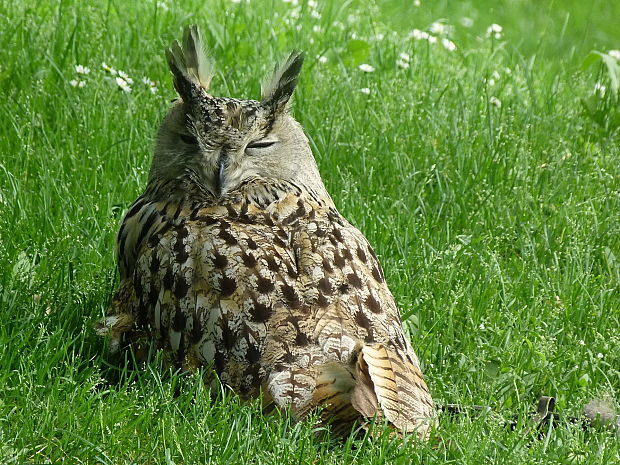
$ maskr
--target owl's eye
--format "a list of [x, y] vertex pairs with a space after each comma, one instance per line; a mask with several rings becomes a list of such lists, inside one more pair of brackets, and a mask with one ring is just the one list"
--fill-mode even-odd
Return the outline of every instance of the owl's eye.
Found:
[[254, 149], [266, 148], [271, 146], [276, 143], [274, 141], [258, 140], [247, 145], [247, 148]]
[[179, 137], [185, 144], [192, 145], [197, 145], [198, 143], [197, 138], [194, 136], [190, 134], [179, 133]]

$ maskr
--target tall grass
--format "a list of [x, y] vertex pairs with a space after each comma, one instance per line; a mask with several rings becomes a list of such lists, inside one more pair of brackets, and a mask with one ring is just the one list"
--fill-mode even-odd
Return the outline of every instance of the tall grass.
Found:
[[[591, 50], [619, 49], [617, 30], [620, 8], [615, 2], [439, 1], [332, 2], [232, 1], [155, 2], [7, 1], [0, 5], [0, 134], [0, 417], [0, 462], [7, 463], [447, 463], [620, 463], [618, 440], [606, 432], [586, 432], [563, 422], [540, 441], [530, 441], [522, 424], [513, 433], [503, 426], [504, 420], [530, 412], [540, 394], [554, 395], [563, 414], [578, 414], [587, 398], [620, 394], [620, 149], [618, 129], [607, 116], [615, 103], [605, 66], [580, 67]], [[174, 94], [162, 51], [190, 22], [201, 25], [219, 68], [211, 89], [217, 94], [256, 99], [263, 75], [293, 47], [309, 53], [293, 107], [306, 130], [325, 181], [342, 213], [364, 232], [379, 254], [436, 402], [495, 406], [497, 413], [479, 418], [444, 418], [429, 444], [388, 439], [333, 442], [315, 435], [312, 423], [292, 424], [287, 416], [264, 418], [257, 404], [243, 405], [228, 391], [211, 400], [197, 376], [162, 375], [155, 366], [143, 373], [118, 372], [107, 363], [104, 344], [93, 335], [92, 324], [104, 313], [116, 283], [113, 244], [121, 213], [144, 188], [155, 131]], [[445, 26], [436, 43], [410, 37], [410, 30], [439, 31], [438, 20]], [[131, 92], [125, 92], [103, 63], [132, 77]], [[501, 38], [486, 34], [493, 22], [502, 26]], [[442, 37], [457, 45], [453, 52], [442, 46]], [[76, 64], [91, 68], [88, 74], [76, 73]], [[589, 112], [585, 101], [600, 106], [598, 113]], [[154, 95], [143, 77], [156, 82]], [[362, 72], [361, 64], [373, 66], [374, 72]]]

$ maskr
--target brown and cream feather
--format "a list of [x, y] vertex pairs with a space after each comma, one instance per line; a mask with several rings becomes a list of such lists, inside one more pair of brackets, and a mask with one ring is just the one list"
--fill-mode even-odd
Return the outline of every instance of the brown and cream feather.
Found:
[[209, 383], [222, 382], [244, 398], [262, 397], [279, 408], [289, 408], [297, 420], [319, 408], [321, 421], [332, 424], [333, 431], [346, 435], [356, 425], [366, 426], [374, 417], [386, 421], [400, 432], [426, 436], [432, 424], [433, 405], [417, 359], [403, 331], [398, 309], [385, 281], [377, 256], [363, 235], [340, 215], [322, 182], [304, 132], [288, 111], [287, 105], [297, 81], [304, 55], [294, 52], [265, 85], [261, 101], [211, 97], [207, 92], [212, 66], [206, 67], [197, 29], [187, 31], [183, 47], [176, 44], [167, 56], [181, 100], [175, 103], [160, 129], [147, 188], [127, 212], [118, 234], [117, 253], [121, 282], [107, 316], [98, 325], [99, 334], [110, 336], [112, 350], [132, 349], [140, 361], [154, 349], [163, 351], [170, 365], [189, 370], [204, 367]]

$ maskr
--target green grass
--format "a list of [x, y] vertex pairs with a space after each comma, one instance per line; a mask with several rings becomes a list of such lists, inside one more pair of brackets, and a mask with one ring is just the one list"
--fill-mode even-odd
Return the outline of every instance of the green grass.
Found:
[[[423, 1], [419, 8], [401, 0], [333, 2], [319, 1], [320, 20], [303, 0], [296, 20], [290, 3], [254, 0], [239, 5], [228, 1], [169, 2], [158, 8], [156, 2], [6, 1], [0, 5], [0, 132], [0, 454], [0, 463], [362, 463], [620, 463], [620, 442], [607, 432], [585, 432], [564, 422], [539, 441], [529, 441], [521, 424], [514, 433], [502, 427], [502, 421], [532, 410], [539, 395], [556, 395], [561, 413], [576, 416], [588, 399], [603, 394], [620, 397], [620, 136], [614, 118], [620, 111], [604, 66], [580, 67], [590, 51], [620, 49], [620, 4], [607, 1]], [[343, 214], [359, 227], [377, 249], [436, 402], [492, 405], [498, 413], [478, 419], [443, 417], [429, 445], [389, 440], [332, 442], [316, 437], [311, 423], [293, 424], [286, 418], [264, 418], [256, 404], [242, 405], [229, 392], [212, 401], [196, 376], [160, 375], [155, 366], [143, 373], [117, 373], [106, 365], [105, 349], [91, 327], [104, 312], [116, 283], [113, 244], [121, 214], [145, 186], [154, 134], [174, 93], [162, 50], [191, 22], [201, 25], [219, 67], [212, 89], [214, 93], [256, 99], [263, 75], [293, 47], [309, 52], [293, 110], [306, 129], [327, 186]], [[407, 37], [411, 28], [426, 30], [438, 18], [451, 25], [456, 52]], [[134, 78], [133, 93], [123, 93], [101, 67], [103, 61]], [[484, 37], [492, 22], [503, 25], [503, 38]], [[394, 65], [401, 51], [412, 56], [408, 70]], [[144, 75], [159, 84], [155, 95], [140, 80]], [[599, 79], [608, 89], [604, 97], [593, 93]], [[76, 63], [92, 68], [89, 75], [77, 76]], [[599, 106], [596, 114], [584, 111], [583, 100]], [[373, 74], [359, 71], [361, 62], [375, 66]], [[72, 78], [86, 81], [84, 88], [71, 86]], [[471, 28], [460, 24], [463, 16], [474, 19]]]

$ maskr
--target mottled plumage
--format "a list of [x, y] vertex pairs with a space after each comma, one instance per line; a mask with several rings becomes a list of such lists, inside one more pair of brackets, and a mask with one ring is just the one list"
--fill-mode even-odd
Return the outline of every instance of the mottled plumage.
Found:
[[304, 55], [294, 52], [263, 87], [262, 101], [212, 97], [206, 92], [214, 68], [202, 50], [198, 30], [189, 28], [182, 45], [177, 44], [166, 54], [181, 99], [174, 104], [160, 129], [147, 188], [127, 212], [118, 235], [117, 250], [121, 282], [108, 315], [98, 326], [99, 333], [109, 335], [112, 351], [132, 347], [138, 360], [145, 360], [150, 349], [163, 349], [170, 364], [189, 370], [204, 367], [245, 399], [262, 394], [265, 403], [289, 409], [298, 420], [321, 406], [321, 418], [340, 433], [347, 433], [355, 424], [364, 425], [373, 417], [384, 418], [400, 432], [415, 432], [423, 438], [432, 424], [433, 406], [416, 357], [404, 335], [397, 307], [387, 286], [378, 259], [365, 237], [339, 214], [323, 184], [303, 130], [288, 112], [288, 103], [297, 81]]

